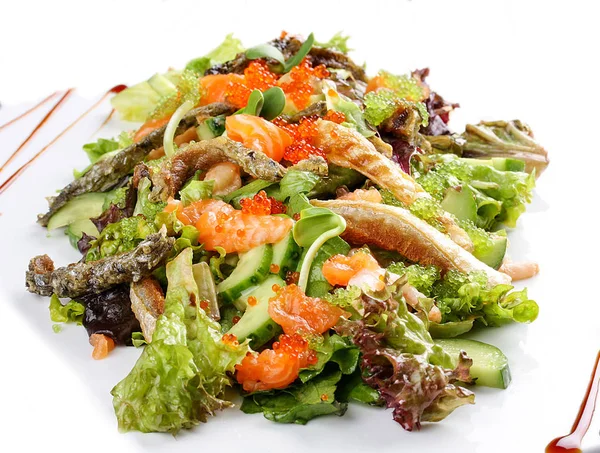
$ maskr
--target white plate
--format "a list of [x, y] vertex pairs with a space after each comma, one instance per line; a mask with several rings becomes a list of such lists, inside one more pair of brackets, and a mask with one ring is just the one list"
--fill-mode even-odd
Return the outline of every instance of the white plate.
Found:
[[[4, 358], [0, 365], [0, 387], [4, 390], [0, 421], [2, 428], [1, 451], [25, 451], [46, 446], [51, 451], [79, 451], [84, 444], [86, 451], [166, 451], [191, 452], [240, 448], [246, 452], [368, 451], [473, 452], [540, 452], [551, 438], [567, 433], [583, 396], [600, 342], [597, 261], [598, 252], [597, 169], [600, 162], [595, 129], [576, 132], [568, 126], [571, 114], [585, 122], [593, 118], [591, 104], [575, 106], [571, 99], [550, 99], [550, 93], [560, 80], [556, 76], [540, 81], [536, 91], [532, 79], [515, 73], [513, 80], [495, 75], [492, 71], [468, 74], [478, 81], [470, 83], [464, 73], [453, 78], [453, 71], [444, 66], [432, 80], [433, 88], [463, 104], [452, 123], [454, 130], [461, 130], [462, 122], [516, 116], [523, 110], [542, 144], [550, 150], [552, 164], [539, 180], [533, 202], [510, 235], [510, 255], [515, 259], [534, 259], [540, 263], [541, 275], [525, 283], [540, 306], [540, 317], [531, 326], [511, 325], [478, 333], [475, 337], [500, 347], [509, 358], [513, 380], [508, 390], [476, 389], [476, 406], [460, 408], [440, 424], [426, 424], [420, 433], [406, 433], [392, 419], [389, 411], [352, 404], [344, 417], [322, 417], [302, 426], [273, 424], [259, 415], [245, 415], [236, 409], [227, 410], [191, 432], [182, 433], [175, 439], [169, 435], [117, 434], [109, 390], [127, 373], [140, 352], [132, 348], [119, 348], [106, 361], [94, 362], [84, 329], [67, 327], [59, 334], [53, 333], [48, 314], [48, 300], [27, 293], [24, 288], [24, 273], [31, 256], [47, 252], [59, 266], [80, 259], [60, 230], [49, 235], [35, 223], [36, 215], [46, 209], [44, 198], [71, 181], [73, 168], [84, 168], [87, 159], [80, 146], [88, 141], [108, 113], [107, 104], [98, 109], [44, 154], [0, 198], [0, 237], [2, 241], [0, 304], [2, 327], [0, 341]], [[0, 175], [0, 181], [41, 148], [94, 101], [74, 96], [52, 119], [12, 165]], [[20, 122], [0, 132], [0, 157], [5, 160], [36, 123], [33, 114], [29, 120]], [[497, 86], [504, 93], [521, 89], [525, 79], [531, 92], [530, 102], [514, 106], [514, 98], [503, 99], [493, 92]], [[598, 445], [599, 423], [595, 421], [584, 443], [588, 449]], [[27, 107], [0, 108], [0, 125]], [[113, 121], [99, 136], [113, 136], [123, 125]], [[444, 59], [429, 62], [434, 67]], [[445, 93], [454, 84], [452, 95]], [[17, 450], [2, 447], [19, 445]]]

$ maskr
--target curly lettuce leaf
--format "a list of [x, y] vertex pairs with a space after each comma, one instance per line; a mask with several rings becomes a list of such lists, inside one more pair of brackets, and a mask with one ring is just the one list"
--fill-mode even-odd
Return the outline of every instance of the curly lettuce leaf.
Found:
[[245, 49], [240, 40], [233, 37], [233, 34], [228, 34], [222, 43], [217, 47], [204, 56], [196, 58], [188, 62], [185, 69], [193, 72], [199, 75], [204, 75], [205, 71], [216, 64], [222, 64], [235, 58], [237, 54], [243, 52]]
[[336, 400], [335, 393], [342, 374], [338, 369], [322, 373], [305, 383], [293, 385], [283, 390], [255, 393], [246, 397], [241, 407], [243, 412], [248, 414], [261, 413], [269, 420], [281, 423], [294, 423], [303, 425], [315, 417], [333, 414], [341, 416], [346, 412], [347, 403], [342, 403]]
[[204, 181], [196, 180], [192, 180], [187, 183], [180, 191], [180, 195], [181, 201], [184, 207], [196, 201], [212, 198], [212, 194], [214, 185], [214, 180]]
[[164, 202], [154, 202], [150, 201], [150, 196], [152, 185], [150, 179], [145, 177], [138, 182], [137, 197], [137, 202], [132, 216], [142, 215], [150, 222], [154, 222], [157, 215], [164, 210], [166, 203]]
[[345, 54], [354, 49], [349, 49], [347, 43], [350, 38], [349, 36], [344, 36], [341, 31], [334, 34], [329, 40], [325, 42], [321, 42], [315, 41], [313, 46], [329, 49], [335, 50]]
[[454, 384], [456, 380], [469, 381], [469, 369], [472, 362], [463, 355], [459, 359], [459, 366], [453, 370], [451, 357], [434, 343], [423, 322], [415, 315], [409, 312], [403, 299], [390, 299], [384, 302], [365, 297], [365, 313], [363, 319], [349, 328], [354, 333], [353, 340], [360, 349], [362, 354], [361, 366], [364, 381], [379, 393], [388, 408], [392, 408], [394, 420], [407, 430], [419, 429], [422, 421], [438, 421], [443, 419], [459, 406], [474, 403], [474, 394]]
[[218, 410], [228, 407], [232, 403], [221, 399], [225, 388], [231, 384], [227, 373], [233, 373], [236, 364], [240, 363], [249, 350], [247, 344], [223, 343], [218, 323], [210, 319], [198, 305], [198, 290], [192, 273], [192, 250], [186, 249], [174, 260], [167, 264], [168, 287], [165, 302], [165, 311], [159, 318], [150, 344], [146, 346], [130, 374], [112, 389], [113, 403], [120, 430], [125, 431], [137, 430], [143, 432], [168, 432], [175, 433], [184, 428], [190, 428], [206, 420]]
[[495, 228], [499, 224], [504, 224], [510, 227], [516, 226], [516, 221], [526, 208], [526, 204], [530, 203], [532, 199], [532, 191], [535, 186], [535, 175], [517, 171], [502, 171], [483, 161], [459, 158], [451, 154], [425, 156], [423, 160], [426, 164], [426, 172], [417, 178], [422, 187], [441, 203], [450, 189], [466, 185], [475, 197], [477, 212], [476, 225], [489, 231]]
[[448, 322], [457, 322], [471, 319], [475, 319], [484, 325], [499, 326], [511, 321], [526, 323], [533, 322], [538, 316], [539, 308], [536, 302], [528, 298], [526, 289], [519, 291], [513, 291], [513, 285], [497, 285], [492, 288], [488, 288], [487, 276], [482, 272], [474, 272], [465, 274], [452, 270], [446, 273], [444, 277], [433, 286], [431, 294], [442, 314], [442, 324]]
[[79, 325], [82, 325], [85, 308], [82, 304], [73, 300], [69, 301], [67, 304], [63, 305], [57, 295], [53, 294], [50, 300], [49, 309], [51, 320], [56, 323], [75, 323]]

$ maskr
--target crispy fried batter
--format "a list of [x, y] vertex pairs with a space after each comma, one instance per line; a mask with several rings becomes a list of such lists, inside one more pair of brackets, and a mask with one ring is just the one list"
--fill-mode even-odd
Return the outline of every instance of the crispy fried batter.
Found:
[[258, 178], [271, 181], [279, 181], [285, 174], [286, 170], [278, 163], [261, 152], [246, 148], [241, 144], [226, 137], [219, 137], [212, 139], [191, 143], [164, 163], [160, 171], [152, 175], [153, 189], [152, 198], [165, 201], [172, 197], [180, 190], [184, 183], [199, 170], [205, 170], [220, 162], [231, 162], [241, 166], [246, 172]]
[[453, 269], [467, 273], [473, 271], [483, 271], [488, 275], [489, 285], [509, 284], [511, 280], [509, 276], [493, 269], [483, 263], [459, 246], [445, 235], [404, 209], [387, 205], [363, 201], [337, 200], [328, 201], [312, 200], [311, 203], [315, 206], [327, 208], [340, 215], [346, 220], [347, 226], [342, 237], [353, 244], [371, 244], [387, 250], [395, 250], [410, 260], [427, 265], [435, 265], [446, 271]]
[[132, 251], [91, 262], [82, 262], [71, 264], [54, 270], [52, 260], [45, 255], [32, 258], [29, 265], [29, 269], [26, 273], [26, 286], [29, 292], [45, 296], [50, 296], [54, 293], [60, 297], [69, 297], [73, 298], [92, 293], [99, 293], [119, 284], [123, 283], [136, 282], [148, 275], [166, 259], [173, 246], [174, 239], [166, 236], [166, 230], [150, 235]]
[[[390, 191], [399, 200], [406, 205], [410, 205], [419, 198], [430, 198], [429, 194], [409, 175], [393, 162], [377, 151], [371, 143], [356, 131], [329, 121], [321, 120], [317, 122], [319, 132], [316, 144], [326, 152], [329, 162], [342, 167], [354, 169], [369, 178], [381, 187]], [[453, 241], [470, 252], [474, 248], [469, 237], [447, 213], [438, 220], [445, 226]]]
[[[137, 163], [141, 161], [153, 150], [162, 146], [166, 125], [149, 134], [142, 140], [124, 149], [115, 155], [98, 161], [81, 178], [77, 179], [62, 189], [58, 196], [49, 198], [49, 209], [47, 213], [38, 215], [38, 223], [46, 227], [50, 217], [70, 200], [79, 195], [90, 192], [104, 192], [112, 188], [131, 172]], [[216, 103], [192, 110], [183, 118], [176, 130], [175, 135], [181, 134], [198, 123], [197, 117], [215, 116], [234, 112], [234, 108], [228, 104]]]

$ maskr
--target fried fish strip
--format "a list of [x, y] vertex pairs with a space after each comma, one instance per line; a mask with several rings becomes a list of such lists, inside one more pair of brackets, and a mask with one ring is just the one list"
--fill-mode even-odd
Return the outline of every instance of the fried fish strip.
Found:
[[152, 175], [153, 188], [152, 199], [165, 201], [174, 196], [180, 190], [184, 183], [198, 171], [207, 169], [216, 163], [228, 161], [238, 165], [248, 173], [257, 178], [270, 181], [279, 181], [286, 173], [285, 168], [262, 152], [249, 149], [241, 144], [226, 137], [218, 137], [213, 139], [196, 142], [189, 144], [164, 163], [160, 171]]
[[[90, 192], [104, 192], [112, 188], [133, 170], [136, 164], [143, 160], [151, 151], [162, 146], [166, 125], [151, 133], [139, 142], [133, 144], [111, 157], [98, 161], [81, 178], [77, 179], [62, 189], [58, 196], [49, 198], [49, 209], [47, 213], [38, 215], [38, 222], [43, 226], [47, 226], [50, 217], [70, 200], [79, 195]], [[176, 130], [175, 135], [181, 134], [188, 129], [198, 124], [198, 119], [223, 114], [231, 113], [235, 110], [230, 104], [216, 103], [192, 110], [181, 121]]]
[[26, 274], [26, 286], [29, 292], [35, 293], [43, 296], [50, 296], [54, 293], [60, 297], [68, 297], [73, 298], [92, 293], [99, 293], [119, 284], [139, 281], [144, 277], [148, 275], [166, 259], [171, 250], [175, 239], [166, 236], [166, 230], [150, 235], [131, 251], [92, 262], [80, 262], [56, 269], [51, 259], [46, 255], [35, 257], [30, 261], [29, 268]]
[[152, 339], [158, 317], [164, 312], [165, 297], [161, 287], [157, 280], [152, 277], [148, 277], [136, 282], [131, 283], [130, 288], [130, 297], [132, 310], [140, 324], [145, 340], [149, 343]]
[[436, 229], [412, 214], [407, 209], [371, 202], [347, 200], [334, 200], [328, 201], [310, 200], [314, 206], [327, 208], [346, 219], [347, 228], [341, 237], [353, 244], [371, 244], [387, 250], [395, 250], [410, 260], [425, 265], [435, 265], [446, 271], [454, 269], [463, 272], [482, 271], [487, 274], [489, 285], [494, 286], [498, 284], [510, 284], [510, 277], [487, 266]]
[[[419, 198], [432, 198], [410, 175], [403, 171], [400, 167], [375, 149], [374, 145], [356, 131], [329, 121], [319, 120], [318, 125], [317, 145], [326, 152], [329, 162], [339, 166], [356, 170], [373, 181], [379, 186], [388, 190], [399, 200], [406, 205], [410, 205]], [[446, 228], [453, 241], [468, 251], [473, 250], [473, 244], [466, 232], [460, 228], [452, 217], [445, 213], [439, 220]]]

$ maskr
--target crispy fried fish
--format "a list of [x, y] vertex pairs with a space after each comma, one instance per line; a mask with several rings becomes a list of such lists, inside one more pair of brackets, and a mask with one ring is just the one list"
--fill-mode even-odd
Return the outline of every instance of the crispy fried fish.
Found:
[[46, 255], [34, 257], [30, 262], [26, 277], [26, 286], [29, 292], [45, 296], [50, 296], [54, 293], [60, 297], [68, 297], [73, 298], [92, 293], [99, 293], [119, 284], [139, 281], [144, 277], [148, 275], [166, 259], [174, 243], [174, 238], [166, 237], [166, 230], [150, 235], [131, 251], [92, 262], [80, 262], [56, 269], [51, 259]]
[[[135, 165], [141, 161], [153, 150], [162, 146], [166, 125], [151, 133], [139, 142], [133, 144], [111, 157], [96, 162], [88, 172], [65, 187], [58, 196], [49, 198], [49, 209], [47, 213], [38, 215], [38, 222], [43, 226], [47, 226], [50, 217], [70, 200], [79, 195], [90, 192], [104, 192], [112, 188], [134, 169]], [[177, 127], [175, 136], [198, 124], [198, 118], [203, 118], [231, 113], [235, 110], [231, 105], [220, 103], [216, 103], [192, 110], [185, 116]]]
[[327, 208], [340, 215], [346, 220], [347, 226], [342, 237], [353, 244], [371, 244], [387, 250], [395, 250], [410, 260], [427, 265], [435, 265], [446, 271], [453, 269], [467, 273], [474, 271], [481, 271], [486, 272], [490, 286], [500, 284], [510, 284], [510, 277], [487, 266], [436, 229], [415, 216], [405, 209], [382, 204], [363, 201], [343, 200], [334, 200], [328, 201], [310, 200], [314, 206]]
[[248, 173], [257, 178], [270, 181], [279, 181], [286, 173], [285, 168], [262, 152], [249, 149], [241, 144], [226, 137], [219, 137], [189, 144], [164, 163], [160, 171], [152, 175], [153, 189], [152, 198], [165, 201], [172, 197], [180, 190], [184, 183], [198, 171], [207, 169], [216, 163], [228, 161], [239, 165]]
[[158, 281], [152, 277], [148, 277], [136, 282], [131, 283], [129, 296], [131, 301], [131, 308], [140, 324], [144, 337], [147, 342], [151, 342], [157, 319], [164, 311], [165, 296], [161, 287]]
[[[358, 171], [383, 188], [387, 189], [404, 204], [409, 205], [419, 198], [430, 198], [429, 194], [409, 175], [393, 162], [375, 149], [374, 145], [356, 131], [329, 121], [319, 120], [318, 127], [317, 146], [321, 147], [327, 154], [328, 161], [336, 165]], [[439, 219], [446, 228], [453, 241], [470, 252], [473, 248], [473, 244], [466, 232], [457, 225], [453, 218], [446, 214]]]

